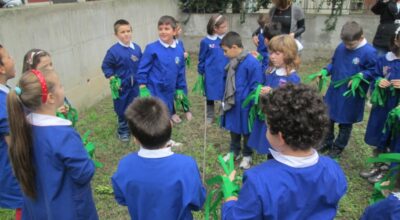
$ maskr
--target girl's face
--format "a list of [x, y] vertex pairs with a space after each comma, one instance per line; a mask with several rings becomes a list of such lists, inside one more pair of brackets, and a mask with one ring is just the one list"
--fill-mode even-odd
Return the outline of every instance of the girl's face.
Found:
[[3, 65], [0, 65], [0, 73], [5, 75], [8, 79], [14, 78], [16, 74], [15, 65], [13, 58], [11, 57], [5, 48], [0, 48], [0, 56], [2, 60], [1, 60]]
[[51, 100], [54, 104], [56, 108], [58, 108], [64, 105], [64, 98], [65, 98], [63, 85], [62, 85], [60, 80], [58, 76], [55, 74], [51, 74], [53, 75], [49, 76], [49, 80], [53, 82], [54, 84], [53, 91], [49, 93], [50, 98], [49, 101]]
[[214, 33], [221, 36], [222, 35], [226, 34], [228, 30], [228, 24], [226, 20], [225, 22], [224, 22], [220, 25], [218, 27], [214, 27]]
[[284, 54], [281, 52], [278, 51], [274, 51], [270, 53], [270, 57], [269, 58], [273, 66], [277, 68], [280, 68], [285, 66], [284, 59]]
[[168, 24], [169, 25], [161, 24], [163, 25], [159, 25], [158, 28], [159, 37], [164, 43], [169, 44], [169, 45], [173, 43], [174, 37], [176, 33], [176, 32], [172, 27], [172, 26]]
[[47, 69], [52, 70], [53, 68], [53, 64], [50, 56], [43, 56], [39, 58], [41, 59], [40, 60], [38, 64], [37, 65], [37, 69]]

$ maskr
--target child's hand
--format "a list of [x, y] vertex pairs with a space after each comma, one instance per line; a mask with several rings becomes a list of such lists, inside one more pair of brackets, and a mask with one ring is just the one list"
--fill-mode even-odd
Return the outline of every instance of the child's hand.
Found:
[[184, 58], [187, 59], [188, 55], [188, 53], [186, 52], [184, 52]]
[[263, 88], [262, 86], [261, 93], [263, 95], [268, 94], [272, 89], [272, 88], [268, 86], [264, 86]]
[[236, 170], [234, 170], [230, 173], [229, 177], [230, 181], [234, 181], [236, 174]]
[[391, 80], [390, 82], [393, 86], [394, 88], [399, 89], [400, 89], [400, 80]]
[[259, 54], [258, 52], [253, 50], [254, 51], [250, 51], [251, 56], [252, 54], [256, 59]]
[[295, 38], [295, 34], [294, 33], [291, 33], [288, 35], [292, 37]]
[[258, 36], [256, 35], [252, 37], [252, 40], [256, 47], [258, 47], [259, 41]]
[[65, 105], [62, 106], [58, 108], [58, 112], [62, 113], [63, 114], [67, 114], [67, 113], [69, 109], [69, 107]]
[[386, 88], [390, 86], [392, 84], [386, 79], [381, 79], [379, 83], [379, 87], [382, 88]]

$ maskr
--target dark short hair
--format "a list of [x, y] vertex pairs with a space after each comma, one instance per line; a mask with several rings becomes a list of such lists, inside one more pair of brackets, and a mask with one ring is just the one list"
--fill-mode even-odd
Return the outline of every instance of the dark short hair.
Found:
[[128, 122], [129, 127], [133, 136], [137, 139], [144, 148], [149, 149], [158, 149], [163, 147], [170, 140], [172, 129], [169, 113], [167, 108], [163, 102], [157, 98], [150, 97], [152, 98], [136, 98], [128, 107], [125, 112], [125, 116]]
[[271, 22], [271, 23], [265, 26], [263, 30], [263, 35], [266, 39], [270, 40], [274, 37], [283, 34], [282, 31], [282, 27], [281, 23], [277, 22]]
[[120, 26], [126, 25], [130, 26], [130, 24], [127, 20], [123, 19], [121, 19], [117, 20], [114, 24], [114, 32], [116, 35]]
[[174, 29], [176, 29], [177, 25], [177, 22], [175, 18], [171, 16], [167, 15], [165, 15], [161, 17], [160, 18], [158, 22], [158, 26], [163, 25], [169, 25]]
[[217, 28], [222, 24], [226, 22], [227, 22], [227, 18], [221, 14], [219, 14], [211, 16], [208, 22], [207, 27], [207, 33], [208, 35], [212, 35], [214, 34], [214, 30], [215, 26]]
[[340, 36], [342, 41], [346, 42], [360, 40], [363, 35], [363, 30], [362, 28], [357, 22], [353, 21], [348, 21], [343, 25]]
[[307, 150], [320, 144], [322, 141], [327, 131], [329, 120], [327, 112], [327, 108], [322, 98], [315, 89], [303, 84], [296, 85], [288, 84], [278, 88], [271, 93], [261, 98], [262, 109], [266, 116], [266, 119], [270, 133], [275, 134], [281, 133], [286, 143], [294, 150]]
[[242, 39], [241, 41], [241, 36], [236, 32], [230, 31], [223, 37], [220, 44], [221, 46], [225, 46], [229, 48], [232, 48], [233, 45], [235, 45], [239, 47], [239, 48], [243, 48]]
[[267, 14], [265, 13], [261, 14], [258, 17], [257, 22], [261, 28], [265, 27], [267, 25], [269, 18]]

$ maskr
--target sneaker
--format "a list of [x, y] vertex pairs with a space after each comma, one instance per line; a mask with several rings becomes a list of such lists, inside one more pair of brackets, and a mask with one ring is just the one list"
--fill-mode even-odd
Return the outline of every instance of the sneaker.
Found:
[[239, 166], [240, 168], [245, 169], [249, 169], [251, 167], [252, 157], [250, 156], [244, 156]]
[[183, 144], [179, 142], [177, 142], [171, 139], [171, 140], [168, 141], [167, 145], [171, 147], [181, 147]]
[[381, 181], [385, 175], [387, 173], [383, 171], [380, 171], [379, 173], [374, 176], [372, 176], [368, 178], [368, 182], [372, 183], [370, 184], [375, 184], [377, 182]]
[[315, 149], [320, 153], [324, 153], [328, 152], [331, 148], [333, 146], [326, 144], [324, 144], [320, 146]]
[[128, 135], [124, 135], [116, 134], [118, 135], [118, 139], [122, 142], [126, 143], [130, 141], [130, 136]]
[[368, 178], [376, 175], [380, 172], [380, 168], [378, 166], [374, 166], [370, 169], [366, 170], [360, 172], [359, 175], [363, 178]]
[[177, 124], [181, 123], [182, 120], [181, 119], [177, 114], [175, 114], [171, 116], [171, 121], [172, 119], [173, 123]]
[[187, 121], [191, 121], [193, 118], [193, 116], [191, 112], [189, 111], [190, 112], [185, 112], [185, 116], [187, 120]]
[[331, 146], [333, 147], [329, 150], [328, 155], [330, 157], [333, 159], [338, 159], [343, 151], [345, 149], [335, 146]]
[[[226, 154], [223, 158], [224, 161], [227, 162], [229, 160], [231, 152], [230, 152]], [[241, 157], [240, 155], [234, 155], [234, 161], [238, 161]]]

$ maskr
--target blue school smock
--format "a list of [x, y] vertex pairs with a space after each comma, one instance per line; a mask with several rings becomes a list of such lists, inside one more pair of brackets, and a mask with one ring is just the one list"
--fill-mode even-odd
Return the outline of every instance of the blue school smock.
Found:
[[124, 113], [128, 105], [132, 102], [134, 98], [138, 96], [138, 86], [136, 76], [140, 60], [142, 56], [141, 48], [137, 44], [133, 43], [128, 47], [119, 42], [111, 47], [107, 52], [103, 61], [102, 65], [102, 69], [104, 73], [106, 78], [110, 78], [112, 76], [116, 76], [120, 78], [122, 82], [121, 84], [121, 88], [119, 92], [119, 98], [113, 100], [114, 105], [114, 109], [116, 113], [119, 117], [124, 117]]
[[[266, 137], [267, 127], [265, 121], [261, 121], [258, 117], [256, 117], [247, 145], [251, 148], [255, 149], [259, 154], [268, 154], [271, 146], [269, 142]], [[289, 75], [286, 75], [286, 71], [282, 69], [280, 71], [284, 71], [285, 74], [277, 74], [277, 70], [275, 70], [271, 73], [264, 74], [265, 80], [264, 86], [268, 86], [274, 89], [284, 85], [288, 83], [299, 84], [301, 80], [297, 73], [298, 72], [293, 72]]]
[[28, 121], [32, 124], [33, 150], [33, 162], [35, 170], [36, 198], [33, 199], [24, 195], [24, 204], [22, 218], [28, 220], [40, 220], [44, 219], [67, 220], [75, 219], [78, 220], [97, 220], [98, 218], [91, 190], [90, 182], [95, 172], [95, 167], [93, 162], [89, 157], [86, 151], [79, 135], [71, 126], [70, 121], [52, 116], [33, 113], [27, 116]]
[[[180, 49], [183, 54], [183, 58], [184, 56], [184, 54], [186, 50], [185, 51], [185, 47], [183, 41], [179, 39], [174, 40], [176, 41], [177, 48]], [[185, 63], [185, 75], [184, 73], [185, 88], [183, 90], [186, 95], [188, 94], [187, 87], [186, 72], [186, 60], [184, 57]]]
[[[242, 109], [242, 104], [252, 90], [253, 91], [260, 84], [264, 83], [263, 74], [261, 70], [261, 66], [257, 60], [249, 53], [237, 67], [235, 75], [235, 82], [236, 86], [235, 97], [235, 105], [229, 110], [224, 113], [221, 118], [221, 123], [222, 127], [234, 133], [238, 134], [249, 135], [248, 120], [250, 105]], [[226, 78], [225, 76], [224, 81], [225, 85]]]
[[269, 219], [278, 219], [293, 220], [304, 219], [311, 220], [334, 219], [340, 198], [345, 194], [347, 187], [346, 179], [344, 174], [339, 165], [331, 159], [324, 156], [320, 156], [317, 163], [308, 167], [300, 168], [290, 166], [273, 159], [267, 161], [246, 171], [243, 178], [243, 184], [237, 201], [233, 201], [225, 202], [222, 207], [222, 220], [250, 219], [254, 220]]
[[387, 198], [366, 208], [360, 220], [396, 220], [400, 219], [400, 194], [398, 193], [391, 193]]
[[[331, 77], [331, 82], [324, 98], [328, 108], [330, 119], [337, 123], [346, 124], [351, 124], [362, 121], [363, 117], [365, 102], [365, 98], [361, 98], [357, 93], [355, 97], [352, 96], [348, 97], [344, 97], [343, 95], [349, 88], [346, 84], [334, 89], [334, 82], [350, 77], [361, 72], [365, 78], [369, 81], [372, 79], [372, 74], [375, 69], [376, 59], [377, 59], [376, 50], [364, 40], [359, 47], [353, 50], [346, 49], [344, 43], [340, 43], [334, 53], [331, 63], [326, 68]], [[360, 84], [366, 93], [368, 89], [369, 85], [363, 82]]]
[[[383, 133], [384, 126], [389, 112], [399, 104], [400, 98], [400, 90], [395, 89], [395, 96], [392, 96], [392, 92], [388, 89], [386, 89], [386, 94], [387, 100], [382, 107], [380, 106], [373, 106], [371, 111], [366, 130], [365, 137], [365, 142], [369, 145], [374, 146], [380, 148], [387, 147], [391, 145], [391, 138], [390, 131]], [[379, 58], [376, 65], [376, 69], [373, 75], [374, 79], [371, 83], [374, 85], [376, 80], [379, 78], [386, 78], [388, 81], [400, 79], [400, 59], [395, 56], [391, 51], [385, 55]]]
[[269, 55], [268, 48], [265, 44], [265, 37], [264, 39], [262, 28], [259, 34], [258, 33], [258, 38], [259, 42], [257, 47], [257, 51], [263, 58], [261, 62], [262, 64], [262, 70], [267, 69], [267, 68], [269, 64]]
[[220, 45], [222, 37], [220, 36], [214, 35], [212, 36], [208, 36], [202, 39], [200, 43], [200, 47], [198, 61], [198, 73], [204, 76], [204, 83], [205, 95], [208, 100], [222, 100], [224, 93], [224, 86], [225, 88], [224, 80], [225, 72], [224, 67], [228, 64], [229, 60], [224, 54], [222, 47]]
[[150, 91], [151, 95], [160, 98], [167, 106], [171, 114], [173, 111], [175, 91], [179, 89], [185, 90], [186, 86], [185, 75], [185, 62], [182, 50], [174, 41], [172, 45], [167, 45], [159, 40], [147, 45], [139, 65], [137, 80], [139, 85], [146, 85]]
[[9, 91], [8, 87], [4, 85], [0, 84], [0, 208], [4, 208], [11, 209], [21, 208], [23, 204], [23, 199], [21, 190], [18, 182], [15, 176], [14, 176], [8, 154], [8, 146], [5, 140], [5, 136], [8, 136], [10, 132], [9, 130], [7, 109], [6, 108], [6, 98]]
[[[172, 220], [188, 220], [193, 219], [191, 211], [197, 211], [201, 209], [205, 200], [206, 192], [202, 184], [199, 171], [195, 160], [188, 156], [172, 153], [169, 148], [157, 150], [146, 150], [142, 149], [138, 152], [132, 153], [122, 158], [118, 166], [117, 170], [111, 178], [116, 201], [121, 205], [127, 206], [132, 219], [151, 220], [155, 219]], [[142, 155], [143, 151], [150, 152], [150, 155]], [[166, 153], [167, 150], [167, 154], [161, 155], [160, 152]]]

